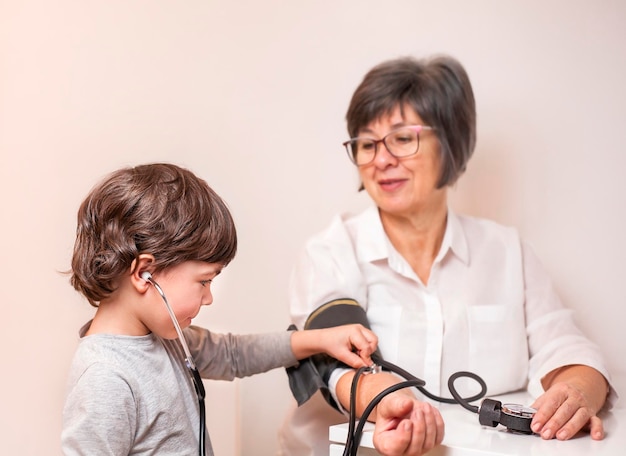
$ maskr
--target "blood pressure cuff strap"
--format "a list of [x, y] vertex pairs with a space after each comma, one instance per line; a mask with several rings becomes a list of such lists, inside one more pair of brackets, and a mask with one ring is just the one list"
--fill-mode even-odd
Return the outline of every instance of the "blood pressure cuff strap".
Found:
[[[300, 361], [298, 365], [286, 369], [289, 380], [290, 389], [299, 406], [305, 403], [319, 390], [327, 402], [338, 411], [339, 408], [332, 396], [328, 386], [330, 377], [333, 371], [338, 368], [349, 368], [351, 367], [325, 354], [317, 354]], [[322, 305], [309, 315], [303, 329], [319, 329], [351, 324], [360, 324], [369, 329], [369, 323], [364, 309], [354, 299], [344, 298], [334, 300]], [[293, 325], [289, 329], [297, 329]]]

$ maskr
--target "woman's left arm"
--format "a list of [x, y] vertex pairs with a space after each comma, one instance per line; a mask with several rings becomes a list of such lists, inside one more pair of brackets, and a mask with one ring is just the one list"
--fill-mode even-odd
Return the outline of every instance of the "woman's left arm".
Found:
[[599, 440], [605, 437], [602, 422], [596, 415], [609, 399], [608, 407], [618, 396], [610, 385], [610, 378], [598, 346], [591, 342], [575, 324], [572, 311], [563, 306], [545, 269], [529, 246], [522, 243], [524, 270], [526, 323], [530, 355], [529, 391], [537, 397], [534, 406], [538, 411], [533, 419], [532, 430], [546, 439], [556, 438], [562, 441], [571, 438], [580, 430], [587, 430], [593, 439]]
[[595, 369], [584, 365], [569, 365], [554, 370], [543, 377], [541, 381], [546, 392], [534, 402], [533, 407], [537, 409], [531, 426], [534, 432], [540, 434], [543, 439], [553, 439], [566, 440], [571, 438], [582, 429], [589, 431], [592, 439], [599, 440], [604, 439], [604, 431], [602, 421], [597, 415], [604, 405], [609, 391], [608, 383], [604, 376]]

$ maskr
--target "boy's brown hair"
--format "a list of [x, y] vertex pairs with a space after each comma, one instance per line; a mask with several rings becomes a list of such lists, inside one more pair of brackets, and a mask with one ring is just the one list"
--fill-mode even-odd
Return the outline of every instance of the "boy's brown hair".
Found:
[[76, 239], [73, 253], [70, 281], [74, 288], [85, 296], [91, 305], [97, 307], [99, 302], [115, 291], [119, 278], [130, 272], [133, 262], [142, 253], [152, 254], [156, 260], [153, 264], [155, 271], [163, 270], [187, 261], [193, 260], [227, 265], [235, 256], [237, 245], [236, 229], [231, 215], [225, 203], [204, 181], [188, 170], [172, 164], [156, 163], [121, 169], [112, 173], [92, 189], [78, 210]]

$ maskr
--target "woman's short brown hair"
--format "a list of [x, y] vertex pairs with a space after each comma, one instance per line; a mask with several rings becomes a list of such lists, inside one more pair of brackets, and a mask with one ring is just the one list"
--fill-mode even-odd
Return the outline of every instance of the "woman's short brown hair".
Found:
[[205, 182], [190, 171], [172, 164], [156, 163], [121, 169], [112, 173], [92, 189], [78, 210], [76, 238], [71, 265], [71, 285], [86, 297], [91, 305], [95, 306], [114, 291], [119, 278], [130, 271], [133, 262], [141, 253], [153, 254], [155, 271], [162, 270], [190, 260], [212, 263], [228, 264], [236, 254], [237, 239], [234, 221], [225, 203]]
[[462, 65], [455, 59], [449, 56], [439, 56], [421, 60], [410, 57], [405, 57], [386, 61], [372, 68], [365, 76], [353, 95], [346, 116], [349, 137], [357, 137], [361, 128], [398, 108], [411, 107], [427, 125], [432, 126], [439, 140], [442, 166], [437, 188], [453, 184], [465, 170], [467, 163], [473, 152], [476, 140], [476, 116], [474, 95], [468, 75]]

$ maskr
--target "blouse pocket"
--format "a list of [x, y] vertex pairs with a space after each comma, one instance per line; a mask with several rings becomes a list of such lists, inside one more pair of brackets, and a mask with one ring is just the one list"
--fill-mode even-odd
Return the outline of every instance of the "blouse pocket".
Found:
[[477, 305], [468, 307], [469, 353], [470, 369], [489, 380], [487, 384], [492, 393], [503, 391], [509, 391], [523, 387], [527, 376], [528, 350], [523, 311], [519, 309], [504, 305]]

